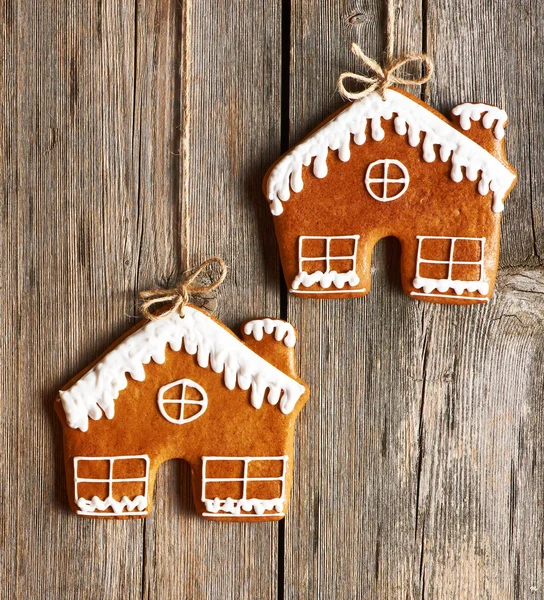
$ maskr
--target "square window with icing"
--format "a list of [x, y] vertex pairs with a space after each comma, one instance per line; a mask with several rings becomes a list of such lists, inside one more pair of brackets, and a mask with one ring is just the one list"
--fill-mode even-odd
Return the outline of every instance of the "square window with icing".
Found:
[[[204, 457], [202, 468], [202, 501], [205, 505], [209, 515], [233, 517], [257, 517], [267, 514], [283, 516], [285, 500], [285, 489], [288, 456], [266, 457]], [[242, 462], [242, 473], [237, 471]], [[234, 463], [231, 468], [228, 463]]]
[[77, 457], [73, 460], [74, 475], [75, 501], [79, 509], [78, 514], [92, 516], [111, 516], [122, 515], [139, 516], [147, 514], [147, 507], [149, 464], [149, 457], [145, 455], [135, 456]]
[[292, 283], [292, 289], [307, 288], [334, 289], [338, 290], [347, 287], [353, 287], [358, 285], [359, 281], [356, 270], [359, 235], [346, 235], [344, 236], [300, 236], [298, 240], [298, 273]]
[[475, 293], [485, 296], [489, 290], [489, 285], [485, 278], [485, 238], [430, 236], [417, 236], [418, 246], [416, 264], [416, 271], [413, 286], [423, 294], [438, 294], [453, 293], [459, 296], [468, 293]]

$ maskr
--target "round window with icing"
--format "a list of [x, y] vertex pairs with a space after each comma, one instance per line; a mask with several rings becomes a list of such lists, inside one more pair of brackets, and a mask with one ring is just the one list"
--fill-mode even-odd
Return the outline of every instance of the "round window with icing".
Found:
[[365, 185], [368, 192], [374, 199], [383, 202], [388, 202], [397, 199], [403, 195], [408, 188], [409, 182], [409, 174], [407, 169], [404, 164], [397, 160], [393, 159], [383, 159], [371, 163], [367, 169], [365, 176]]
[[203, 415], [207, 408], [208, 400], [205, 390], [197, 383], [189, 379], [182, 379], [170, 383], [161, 387], [158, 393], [158, 405], [161, 415], [168, 421], [175, 424], [185, 424], [193, 421]]

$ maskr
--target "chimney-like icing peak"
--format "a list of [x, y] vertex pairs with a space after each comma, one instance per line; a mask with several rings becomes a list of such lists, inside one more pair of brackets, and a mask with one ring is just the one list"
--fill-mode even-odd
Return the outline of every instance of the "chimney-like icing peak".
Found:
[[451, 110], [452, 119], [456, 126], [468, 137], [483, 147], [489, 152], [500, 159], [505, 160], [503, 149], [503, 141], [505, 134], [505, 128], [508, 122], [508, 117], [505, 111], [495, 106], [481, 103], [464, 103], [456, 106]]
[[242, 325], [242, 341], [254, 352], [288, 375], [296, 378], [296, 368], [294, 348], [297, 340], [296, 329], [288, 322], [278, 319], [263, 318], [249, 321]]

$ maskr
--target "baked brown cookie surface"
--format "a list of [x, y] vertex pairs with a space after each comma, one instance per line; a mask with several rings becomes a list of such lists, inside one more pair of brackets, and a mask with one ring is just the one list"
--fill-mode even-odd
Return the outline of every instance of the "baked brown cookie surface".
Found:
[[321, 298], [345, 298], [366, 295], [370, 292], [372, 251], [378, 240], [390, 236], [398, 238], [402, 247], [401, 276], [404, 290], [411, 298], [433, 302], [461, 304], [486, 303], [493, 292], [499, 257], [500, 225], [504, 201], [516, 183], [517, 175], [504, 156], [504, 128], [507, 122], [506, 112], [496, 107], [483, 104], [464, 104], [454, 107], [451, 121], [420, 100], [404, 91], [387, 89], [384, 100], [375, 92], [342, 108], [273, 165], [265, 176], [263, 188], [273, 214], [283, 270], [289, 290], [296, 295]]
[[191, 466], [195, 507], [203, 517], [220, 521], [266, 521], [282, 519], [287, 508], [292, 481], [294, 432], [295, 421], [309, 394], [308, 386], [296, 375], [294, 349], [297, 335], [291, 324], [275, 319], [258, 319], [242, 324], [242, 340], [205, 311], [190, 305], [184, 308], [184, 317], [174, 312], [160, 319], [140, 322], [60, 392], [54, 407], [63, 425], [65, 465], [70, 506], [78, 515], [119, 519], [145, 517], [151, 512], [155, 475], [160, 464], [172, 458], [184, 458]]

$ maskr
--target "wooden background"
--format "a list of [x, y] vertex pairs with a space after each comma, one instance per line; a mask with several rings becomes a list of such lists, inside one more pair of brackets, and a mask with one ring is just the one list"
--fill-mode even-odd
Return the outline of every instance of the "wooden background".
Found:
[[[198, 599], [531, 600], [544, 598], [544, 250], [543, 3], [539, 0], [395, 0], [399, 19], [397, 51], [427, 51], [436, 63], [436, 76], [421, 94], [443, 112], [458, 102], [481, 101], [501, 105], [510, 115], [506, 149], [521, 178], [504, 211], [500, 275], [495, 296], [488, 306], [452, 307], [413, 302], [401, 293], [398, 243], [384, 240], [375, 250], [372, 293], [364, 300], [324, 301], [287, 297], [281, 278], [271, 215], [259, 188], [265, 169], [284, 151], [343, 103], [334, 86], [340, 71], [357, 68], [348, 43], [358, 41], [366, 53], [378, 57], [383, 47], [383, 0], [271, 0], [251, 1], [183, 0], [1, 0], [0, 9], [2, 52], [0, 179], [2, 189], [0, 255], [2, 301], [1, 418], [0, 596], [4, 599]], [[174, 282], [181, 269], [182, 201], [189, 201], [191, 216], [190, 256], [193, 264], [219, 253], [232, 268], [220, 291], [218, 316], [232, 328], [251, 316], [283, 316], [300, 329], [299, 362], [301, 376], [311, 384], [312, 395], [299, 420], [294, 497], [285, 522], [278, 524], [211, 524], [193, 513], [187, 466], [179, 461], [166, 464], [159, 474], [153, 515], [145, 521], [109, 522], [79, 519], [67, 511], [60, 428], [52, 408], [56, 390], [135, 321], [137, 290]]]

